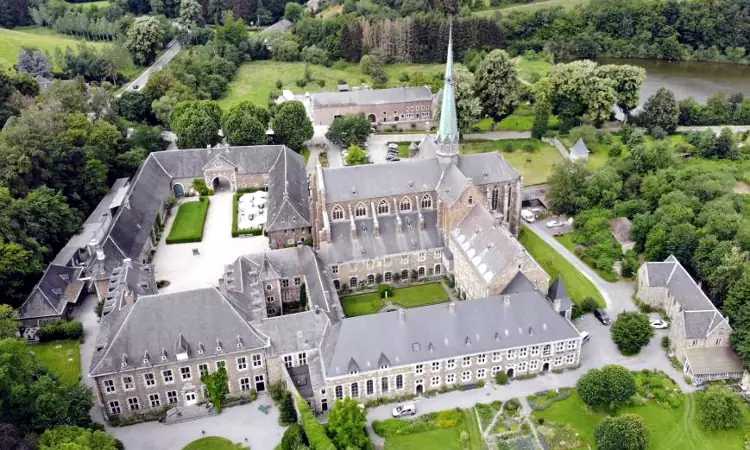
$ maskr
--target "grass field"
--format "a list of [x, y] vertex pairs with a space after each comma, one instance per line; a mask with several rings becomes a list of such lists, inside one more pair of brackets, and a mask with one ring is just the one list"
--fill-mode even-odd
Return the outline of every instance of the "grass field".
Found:
[[[419, 433], [410, 434], [390, 437], [386, 439], [384, 449], [389, 450], [479, 450], [485, 449], [477, 421], [472, 409], [468, 410], [462, 410], [463, 420], [459, 426], [452, 428], [439, 428]], [[467, 431], [469, 435], [469, 439], [468, 446], [465, 447], [460, 444], [460, 432]]]
[[[534, 118], [533, 108], [528, 105], [521, 105], [516, 108], [515, 112], [496, 124], [494, 131], [531, 131], [533, 126]], [[492, 127], [493, 119], [486, 117], [472, 124], [472, 132], [484, 132], [493, 131]], [[550, 129], [557, 129], [560, 124], [558, 116], [551, 116], [548, 125]]]
[[[562, 161], [562, 155], [551, 145], [535, 139], [524, 139], [520, 140], [505, 140], [499, 141], [477, 140], [465, 140], [460, 145], [460, 154], [472, 154], [499, 151], [505, 159], [523, 175], [524, 185], [529, 186], [545, 183], [552, 170], [554, 164]], [[533, 145], [533, 150], [529, 152], [524, 149], [527, 145]], [[512, 152], [506, 151], [512, 147]]]
[[73, 340], [66, 341], [55, 341], [44, 343], [29, 345], [29, 347], [46, 367], [61, 380], [70, 383], [77, 383], [81, 375], [80, 350], [80, 342]]
[[66, 47], [76, 48], [77, 44], [87, 42], [100, 49], [112, 44], [97, 42], [93, 42], [77, 39], [70, 36], [57, 34], [52, 30], [37, 28], [30, 28], [10, 29], [0, 28], [0, 66], [9, 67], [17, 63], [18, 52], [24, 47], [33, 47], [38, 48], [49, 53], [50, 57], [54, 57], [55, 49], [58, 48], [64, 52]]
[[204, 227], [210, 201], [207, 197], [202, 197], [197, 201], [192, 201], [184, 203], [179, 207], [178, 212], [166, 241], [167, 244], [198, 242], [202, 241]]
[[557, 7], [562, 7], [567, 9], [571, 9], [579, 5], [588, 4], [590, 0], [548, 0], [544, 1], [536, 1], [532, 3], [508, 5], [503, 7], [483, 10], [474, 12], [474, 14], [482, 16], [490, 16], [497, 12], [505, 14], [515, 11], [524, 12], [530, 12]]
[[589, 296], [595, 299], [600, 306], [606, 306], [605, 301], [598, 290], [585, 276], [541, 238], [532, 231], [525, 227], [523, 227], [519, 236], [519, 241], [550, 276], [553, 281], [558, 276], [562, 276], [566, 288], [572, 300], [576, 303], [581, 302], [585, 297]]
[[[391, 299], [394, 304], [407, 308], [415, 307], [444, 302], [449, 300], [448, 294], [443, 287], [441, 283], [431, 283], [417, 286], [395, 289]], [[350, 317], [375, 313], [385, 304], [385, 300], [380, 298], [378, 292], [341, 298], [345, 314]]]
[[[702, 430], [696, 421], [696, 398], [694, 394], [682, 396], [682, 405], [673, 409], [662, 407], [654, 403], [648, 403], [644, 406], [621, 408], [617, 413], [634, 413], [640, 415], [645, 421], [650, 435], [649, 450], [743, 450], [743, 428], [723, 431], [711, 432]], [[591, 446], [595, 444], [594, 431], [597, 424], [605, 417], [604, 413], [590, 411], [575, 392], [569, 399], [555, 403], [548, 410], [534, 412], [533, 416], [542, 417], [547, 421], [569, 424], [580, 434], [581, 439]]]
[[235, 444], [227, 439], [220, 437], [205, 437], [192, 442], [183, 448], [183, 450], [231, 450], [246, 449], [240, 444]]
[[95, 7], [101, 9], [109, 7], [111, 5], [111, 1], [103, 0], [101, 1], [94, 1], [83, 3], [75, 3], [65, 2], [70, 5], [76, 7], [80, 7], [83, 9], [89, 9]]
[[542, 77], [546, 76], [554, 66], [549, 62], [541, 59], [531, 60], [519, 57], [515, 59], [518, 70], [518, 76], [523, 80], [529, 82], [533, 82], [532, 75], [536, 74]]

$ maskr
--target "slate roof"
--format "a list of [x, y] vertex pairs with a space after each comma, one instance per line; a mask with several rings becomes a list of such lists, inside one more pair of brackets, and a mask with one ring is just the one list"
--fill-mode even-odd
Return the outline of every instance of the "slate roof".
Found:
[[558, 276], [556, 280], [551, 284], [548, 290], [548, 300], [553, 301], [559, 299], [561, 302], [560, 311], [566, 311], [573, 308], [573, 303], [565, 287], [564, 282], [561, 276]]
[[452, 204], [456, 202], [469, 186], [469, 180], [455, 165], [451, 164], [443, 171], [436, 187], [436, 191], [441, 199], [448, 204]]
[[205, 165], [218, 156], [236, 166], [239, 174], [262, 173], [268, 173], [277, 161], [281, 151], [294, 152], [281, 145], [266, 145], [264, 146], [239, 146], [235, 147], [225, 146], [219, 146], [209, 149], [187, 149], [156, 152], [152, 154], [173, 178], [194, 178], [202, 176]]
[[399, 87], [395, 88], [367, 90], [311, 93], [311, 101], [313, 108], [324, 108], [342, 106], [367, 106], [406, 103], [418, 101], [432, 101], [433, 96], [429, 88], [425, 87]]
[[632, 222], [626, 217], [613, 218], [610, 224], [611, 229], [614, 236], [620, 245], [624, 245], [633, 243], [631, 236]]
[[310, 226], [309, 191], [305, 162], [303, 157], [284, 147], [282, 151], [278, 152], [278, 158], [269, 171], [269, 193], [267, 209], [268, 213], [266, 230], [270, 232]]
[[423, 250], [437, 249], [444, 247], [442, 234], [437, 225], [437, 212], [433, 210], [423, 210], [422, 214], [424, 219], [424, 231], [419, 228], [419, 212], [399, 213], [402, 223], [402, 232], [397, 232], [397, 219], [395, 215], [379, 215], [377, 219], [379, 226], [379, 236], [374, 236], [374, 218], [359, 219], [355, 220], [356, 232], [356, 239], [351, 239], [351, 221], [339, 221], [331, 223], [331, 238], [329, 242], [322, 243], [318, 253], [323, 261], [327, 264], [335, 264], [350, 261], [354, 261]]
[[532, 292], [536, 290], [536, 288], [533, 284], [522, 272], [518, 271], [516, 274], [506, 286], [500, 293], [500, 295], [506, 295], [525, 292]]
[[[188, 358], [192, 360], [266, 347], [268, 339], [256, 331], [237, 313], [216, 288], [200, 289], [141, 297], [135, 304], [126, 311], [126, 316], [105, 348], [96, 351], [91, 365], [90, 374], [94, 376], [177, 362], [175, 347], [182, 337], [187, 345]], [[150, 364], [143, 361], [145, 353], [150, 355]], [[201, 343], [205, 353], [201, 356], [198, 352]], [[127, 368], [120, 365], [124, 359], [127, 363]], [[217, 342], [221, 347], [221, 352], [217, 351]], [[238, 348], [237, 342], [243, 344]]]
[[[357, 363], [363, 372], [379, 369], [379, 361], [385, 356], [392, 367], [477, 353], [489, 352], [559, 340], [580, 339], [578, 331], [563, 317], [556, 313], [544, 296], [538, 292], [527, 292], [504, 296], [498, 296], [455, 303], [427, 306], [405, 310], [402, 320], [400, 311], [349, 318], [342, 321], [332, 356], [325, 371], [329, 377], [346, 376], [351, 359]], [[450, 307], [456, 308], [451, 314]]]
[[35, 287], [19, 309], [21, 319], [30, 319], [59, 316], [63, 314], [68, 303], [76, 303], [85, 285], [85, 281], [79, 280], [83, 268], [50, 264]]
[[330, 322], [328, 315], [322, 309], [318, 309], [289, 315], [263, 319], [257, 327], [260, 332], [269, 337], [271, 354], [276, 355], [309, 350], [319, 348], [324, 333]]
[[486, 153], [470, 155], [459, 155], [458, 160], [458, 167], [465, 176], [471, 179], [475, 186], [480, 186], [486, 184], [513, 181], [519, 179], [520, 173], [510, 164], [505, 159], [499, 152], [495, 151]]
[[582, 138], [579, 138], [574, 145], [570, 150], [571, 154], [582, 155], [580, 156], [588, 155], [590, 152]]
[[685, 349], [685, 354], [691, 370], [694, 375], [699, 376], [717, 375], [729, 373], [743, 373], [743, 363], [734, 351], [728, 347], [709, 347], [707, 348], [691, 348]]
[[282, 19], [277, 22], [266, 28], [260, 33], [262, 34], [279, 33], [283, 33], [289, 30], [293, 26], [292, 22], [286, 19]]
[[525, 250], [509, 231], [499, 224], [493, 216], [481, 204], [476, 204], [469, 209], [466, 216], [451, 232], [450, 237], [485, 283], [489, 285], [497, 275], [502, 273], [506, 267], [518, 256], [524, 254]]

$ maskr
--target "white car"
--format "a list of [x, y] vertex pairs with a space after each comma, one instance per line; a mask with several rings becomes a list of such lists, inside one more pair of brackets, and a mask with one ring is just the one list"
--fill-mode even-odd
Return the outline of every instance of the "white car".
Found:
[[655, 320], [652, 320], [650, 323], [652, 328], [659, 329], [664, 329], [668, 328], [668, 324], [666, 321], [659, 319]]
[[547, 222], [546, 225], [547, 228], [551, 228], [558, 227], [563, 225], [563, 222], [562, 222], [558, 220], [551, 220]]
[[398, 150], [398, 145], [395, 143], [389, 143], [387, 147], [389, 148], [387, 149], [393, 149]]
[[392, 410], [392, 416], [396, 418], [401, 417], [408, 415], [416, 415], [416, 405], [413, 403], [408, 403], [406, 404], [400, 405], [396, 407]]

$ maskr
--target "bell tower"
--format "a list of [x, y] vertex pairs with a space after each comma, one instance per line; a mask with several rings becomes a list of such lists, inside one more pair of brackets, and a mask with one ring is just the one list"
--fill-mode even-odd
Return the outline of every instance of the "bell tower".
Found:
[[456, 163], [459, 150], [459, 133], [457, 121], [455, 94], [455, 86], [456, 82], [453, 70], [452, 27], [452, 18], [451, 16], [449, 28], [449, 39], [448, 44], [444, 86], [442, 96], [442, 100], [439, 125], [436, 139], [437, 149], [436, 153], [441, 166], [445, 168], [452, 164]]

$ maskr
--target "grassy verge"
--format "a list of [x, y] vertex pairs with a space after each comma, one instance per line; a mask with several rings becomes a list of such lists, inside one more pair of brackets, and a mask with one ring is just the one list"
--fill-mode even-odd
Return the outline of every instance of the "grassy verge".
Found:
[[585, 297], [589, 296], [595, 299], [600, 306], [606, 306], [605, 301], [596, 287], [585, 276], [541, 238], [532, 231], [525, 227], [523, 227], [519, 236], [519, 240], [526, 249], [550, 276], [553, 280], [558, 276], [562, 276], [566, 288], [572, 300], [576, 303], [580, 303]]
[[211, 436], [209, 437], [205, 437], [192, 442], [183, 448], [183, 450], [234, 450], [247, 448], [240, 444], [236, 444], [227, 439], [220, 437]]
[[[431, 283], [417, 286], [394, 289], [393, 297], [389, 299], [395, 304], [406, 308], [410, 308], [445, 302], [450, 299], [448, 294], [443, 287], [441, 283]], [[380, 298], [379, 293], [375, 293], [363, 294], [342, 298], [342, 301], [345, 314], [349, 317], [376, 313], [385, 303], [385, 300]]]
[[[514, 131], [518, 132], [531, 131], [534, 120], [534, 114], [533, 107], [526, 105], [520, 105], [512, 114], [496, 124], [495, 129], [492, 129], [493, 119], [486, 117], [474, 123], [471, 128], [471, 132], [509, 131]], [[557, 116], [551, 116], [548, 125], [550, 129], [557, 129], [561, 122]], [[519, 77], [523, 80], [525, 76], [529, 76], [531, 72], [527, 72], [525, 75], [519, 69]], [[529, 64], [540, 62], [547, 64], [543, 61], [530, 61]], [[522, 62], [527, 60], [519, 59]]]
[[166, 241], [167, 244], [198, 242], [202, 240], [205, 222], [209, 206], [210, 200], [206, 197], [202, 197], [197, 201], [192, 201], [184, 203], [179, 207], [178, 212]]
[[[618, 281], [618, 277], [613, 270], [606, 271], [594, 266], [588, 261], [582, 258], [577, 254], [575, 249], [576, 245], [573, 239], [575, 232], [571, 233], [568, 233], [555, 238], [556, 240], [568, 250], [579, 258], [583, 262], [593, 270], [602, 278], [607, 281], [612, 282]], [[612, 245], [617, 245], [612, 236], [612, 238]]]
[[499, 151], [508, 162], [521, 173], [524, 179], [524, 185], [529, 186], [545, 183], [551, 173], [553, 165], [562, 161], [562, 155], [551, 145], [536, 139], [521, 139], [515, 140], [490, 141], [486, 140], [466, 140], [460, 144], [460, 154], [473, 154]]
[[[415, 419], [406, 420], [398, 419], [389, 419], [382, 421], [376, 421], [373, 425], [380, 435], [386, 437], [385, 450], [484, 450], [483, 442], [473, 410], [465, 410], [455, 409], [425, 415]], [[461, 435], [464, 431], [468, 435], [468, 439], [462, 442]]]
[[83, 3], [75, 3], [65, 2], [74, 7], [79, 7], [84, 10], [90, 9], [96, 7], [100, 9], [108, 8], [111, 4], [111, 2], [107, 0], [103, 0], [99, 1], [94, 1]]
[[80, 342], [73, 340], [55, 341], [30, 345], [29, 348], [44, 365], [62, 381], [70, 383], [77, 383], [81, 377], [80, 346]]

